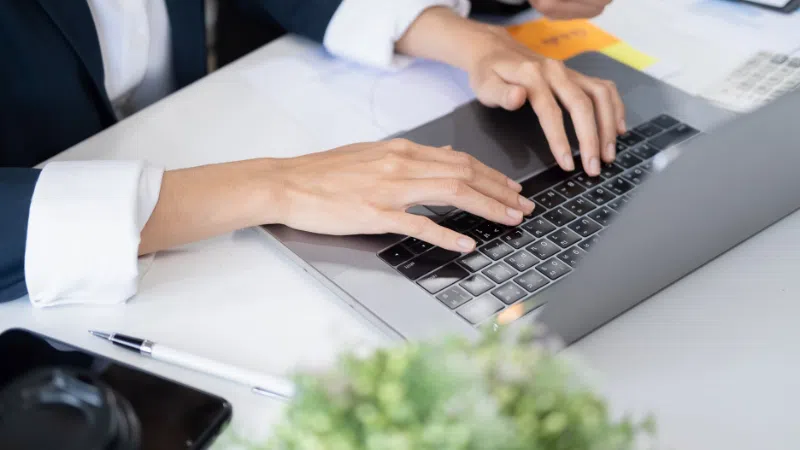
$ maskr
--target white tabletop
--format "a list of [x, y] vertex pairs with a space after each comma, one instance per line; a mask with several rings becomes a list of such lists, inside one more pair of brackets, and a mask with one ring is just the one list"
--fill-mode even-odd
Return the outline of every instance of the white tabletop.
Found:
[[[800, 436], [792, 407], [800, 398], [799, 330], [800, 300], [800, 214], [795, 214], [750, 240], [576, 344], [573, 349], [596, 373], [599, 385], [616, 409], [656, 413], [663, 448], [688, 449], [795, 448]], [[25, 327], [223, 395], [234, 405], [234, 429], [254, 437], [264, 436], [282, 408], [278, 402], [251, 394], [245, 387], [139, 358], [90, 337], [85, 330], [92, 328], [133, 334], [236, 365], [281, 374], [299, 365], [324, 366], [339, 352], [357, 345], [381, 345], [382, 337], [346, 310], [330, 292], [285, 258], [256, 230], [245, 230], [158, 255], [142, 281], [139, 294], [126, 305], [115, 307], [68, 307], [36, 311], [25, 300], [0, 305], [0, 328]], [[315, 45], [285, 37], [60, 155], [57, 159], [144, 159], [173, 168], [268, 155], [292, 155], [322, 150], [350, 141], [378, 139], [387, 131], [386, 123], [409, 125], [408, 120], [424, 121], [427, 117], [410, 115], [400, 99], [385, 100], [370, 121], [353, 112], [360, 106], [334, 92], [325, 92], [318, 73], [299, 63], [312, 57], [315, 69], [327, 65], [335, 86], [356, 85], [371, 72], [321, 59]], [[690, 89], [704, 81], [709, 70], [747, 55], [710, 55], [701, 66], [686, 67], [671, 82]], [[619, 24], [634, 13], [632, 0], [623, 0], [598, 23], [636, 46], [635, 37]], [[659, 48], [671, 48], [651, 29], [641, 40], [642, 49], [652, 53]], [[315, 117], [343, 110], [334, 121], [311, 124]], [[424, 66], [420, 75], [441, 76], [440, 68]], [[460, 98], [458, 74], [452, 75], [453, 98]], [[701, 60], [687, 52], [677, 64]], [[379, 114], [395, 115], [390, 121]], [[317, 104], [307, 97], [316, 94]]]

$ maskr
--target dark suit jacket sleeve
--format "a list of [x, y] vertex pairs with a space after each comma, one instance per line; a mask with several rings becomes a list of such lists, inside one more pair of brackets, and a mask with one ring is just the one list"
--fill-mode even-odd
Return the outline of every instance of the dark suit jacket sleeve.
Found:
[[263, 14], [277, 22], [287, 31], [307, 37], [321, 43], [328, 25], [342, 0], [237, 0], [243, 11]]
[[40, 173], [38, 169], [16, 168], [0, 168], [0, 302], [11, 300], [24, 296], [27, 292], [24, 270], [24, 259], [29, 211], [34, 188]]

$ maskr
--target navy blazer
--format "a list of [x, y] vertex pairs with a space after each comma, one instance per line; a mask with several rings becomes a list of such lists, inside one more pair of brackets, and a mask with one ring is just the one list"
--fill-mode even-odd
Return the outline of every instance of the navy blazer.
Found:
[[[105, 90], [102, 56], [93, 20], [86, 0], [26, 0], [0, 2], [0, 50], [5, 62], [0, 73], [0, 302], [24, 296], [27, 292], [24, 273], [24, 260], [28, 217], [32, 194], [40, 172], [32, 167], [114, 124], [116, 119]], [[165, 0], [170, 18], [175, 82], [181, 88], [204, 76], [206, 71], [204, 0]], [[235, 0], [243, 11], [276, 21], [289, 31], [321, 42], [328, 24], [342, 0]]]

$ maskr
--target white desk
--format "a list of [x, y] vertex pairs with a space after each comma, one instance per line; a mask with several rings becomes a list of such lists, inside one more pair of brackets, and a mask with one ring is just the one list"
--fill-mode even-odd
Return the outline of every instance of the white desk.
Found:
[[[598, 374], [600, 385], [618, 409], [656, 412], [665, 449], [794, 449], [800, 438], [793, 407], [800, 398], [799, 326], [800, 306], [800, 214], [795, 214], [573, 346]], [[139, 295], [124, 307], [73, 307], [35, 311], [24, 300], [0, 306], [0, 328], [26, 327], [223, 395], [234, 404], [234, 429], [262, 437], [282, 408], [277, 402], [250, 394], [247, 388], [135, 357], [88, 336], [87, 328], [127, 332], [235, 364], [279, 374], [296, 365], [324, 365], [338, 352], [355, 344], [380, 345], [380, 336], [342, 308], [332, 295], [282, 256], [255, 230], [246, 230], [159, 255], [142, 282]], [[61, 159], [144, 158], [171, 168], [267, 155], [286, 155], [326, 149], [345, 139], [375, 139], [380, 127], [354, 122], [343, 136], [341, 130], [307, 129], [302, 118], [315, 113], [303, 99], [285, 98], [300, 78], [290, 70], [270, 73], [271, 88], [253, 88], [252, 75], [265, 63], [308, 52], [308, 44], [289, 38], [280, 40], [57, 157]], [[323, 109], [336, 109], [329, 98]], [[358, 74], [344, 75], [357, 82]], [[710, 58], [706, 67], [716, 66]]]

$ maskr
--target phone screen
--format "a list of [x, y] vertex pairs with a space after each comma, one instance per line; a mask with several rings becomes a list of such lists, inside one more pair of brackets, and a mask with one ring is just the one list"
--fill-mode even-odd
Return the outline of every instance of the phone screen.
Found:
[[[42, 369], [63, 368], [89, 374], [94, 380], [99, 380], [126, 403], [133, 416], [138, 419], [139, 449], [198, 449], [208, 447], [231, 418], [231, 407], [224, 399], [115, 361], [26, 330], [12, 329], [0, 334], [0, 424], [10, 418], [2, 416], [8, 411], [1, 402], [20, 381]], [[43, 420], [61, 420], [51, 414], [46, 416], [32, 415]], [[66, 444], [61, 448], [72, 448]]]

